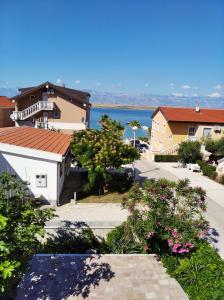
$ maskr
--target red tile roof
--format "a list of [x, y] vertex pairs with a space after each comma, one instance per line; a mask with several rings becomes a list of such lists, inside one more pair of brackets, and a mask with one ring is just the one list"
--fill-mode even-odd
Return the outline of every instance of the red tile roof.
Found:
[[0, 128], [0, 143], [4, 143], [17, 146], [25, 147], [37, 150], [45, 151], [63, 155], [65, 154], [69, 147], [73, 136], [66, 134], [52, 131], [48, 130], [29, 127], [8, 127], [6, 128]]
[[4, 96], [0, 96], [0, 108], [13, 108], [15, 107], [15, 103], [12, 102], [8, 97]]
[[216, 109], [200, 108], [200, 112], [196, 112], [195, 108], [173, 107], [162, 107], [162, 106], [157, 108], [157, 109], [152, 116], [153, 117], [158, 111], [162, 111], [161, 112], [167, 121], [186, 122], [198, 122], [207, 123], [224, 124], [224, 109]]

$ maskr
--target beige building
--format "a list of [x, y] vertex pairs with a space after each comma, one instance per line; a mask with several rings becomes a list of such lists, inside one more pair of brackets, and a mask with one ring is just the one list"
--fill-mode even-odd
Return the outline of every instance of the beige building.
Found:
[[151, 150], [151, 154], [176, 154], [180, 143], [187, 140], [202, 140], [207, 137], [210, 136], [215, 139], [219, 139], [220, 137], [224, 136], [224, 109], [210, 109], [204, 108], [200, 109], [200, 107], [192, 108], [168, 107], [158, 107], [155, 111], [152, 116]]
[[11, 99], [15, 104], [15, 111], [11, 114], [11, 118], [15, 123], [16, 126], [20, 126], [24, 125], [32, 127], [55, 129], [59, 129], [67, 133], [71, 133], [75, 130], [85, 129], [89, 127], [90, 109], [91, 104], [89, 102], [90, 94], [88, 93], [53, 84], [49, 82], [46, 82], [38, 86], [18, 89], [21, 93]]

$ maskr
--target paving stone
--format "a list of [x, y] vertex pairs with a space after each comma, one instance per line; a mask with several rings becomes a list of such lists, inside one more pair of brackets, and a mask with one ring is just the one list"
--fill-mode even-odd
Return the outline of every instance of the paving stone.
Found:
[[98, 300], [169, 300], [184, 300], [188, 299], [187, 297], [177, 282], [164, 273], [164, 269], [154, 256], [146, 255], [58, 255], [54, 256], [46, 255], [45, 256], [35, 255], [31, 262], [31, 269], [26, 275], [18, 288], [17, 293], [16, 300], [22, 300], [26, 299], [31, 300], [63, 300], [77, 300], [81, 299]]

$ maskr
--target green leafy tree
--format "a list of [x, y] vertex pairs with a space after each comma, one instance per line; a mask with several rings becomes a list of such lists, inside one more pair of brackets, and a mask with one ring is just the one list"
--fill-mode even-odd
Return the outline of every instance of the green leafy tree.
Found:
[[130, 163], [139, 158], [139, 154], [137, 150], [130, 146], [123, 143], [121, 138], [123, 134], [124, 129], [118, 121], [112, 119], [105, 115], [100, 119], [101, 128], [100, 130], [92, 129], [85, 130], [74, 133], [72, 145], [72, 152], [76, 161], [84, 167], [88, 172], [88, 183], [84, 188], [89, 191], [94, 188], [96, 188], [100, 194], [104, 193], [105, 186], [111, 179], [110, 169], [119, 169], [124, 164]]
[[203, 155], [202, 154], [200, 150], [201, 146], [199, 142], [197, 141], [187, 141], [181, 143], [178, 150], [178, 154], [181, 162], [185, 164], [188, 163], [195, 163], [199, 160], [201, 160]]
[[26, 265], [31, 256], [37, 252], [40, 245], [38, 237], [43, 237], [45, 232], [44, 230], [45, 222], [53, 217], [53, 210], [49, 209], [40, 209], [36, 208], [29, 194], [27, 187], [25, 183], [6, 173], [3, 173], [0, 177], [0, 256], [1, 260], [0, 265], [0, 290], [4, 295], [3, 299], [7, 299], [6, 294], [12, 291], [21, 276]]
[[224, 137], [221, 138], [217, 140], [213, 140], [213, 139], [209, 137], [209, 138], [206, 139], [205, 144], [206, 150], [210, 152], [215, 155], [217, 155], [224, 156]]

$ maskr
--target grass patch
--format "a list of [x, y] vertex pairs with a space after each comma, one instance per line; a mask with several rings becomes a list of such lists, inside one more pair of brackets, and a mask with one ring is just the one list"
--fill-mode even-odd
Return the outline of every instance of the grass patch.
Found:
[[112, 192], [108, 192], [103, 195], [99, 196], [95, 195], [90, 195], [83, 198], [79, 200], [78, 199], [78, 203], [121, 203], [124, 196], [125, 197], [127, 193], [128, 192], [124, 193]]

